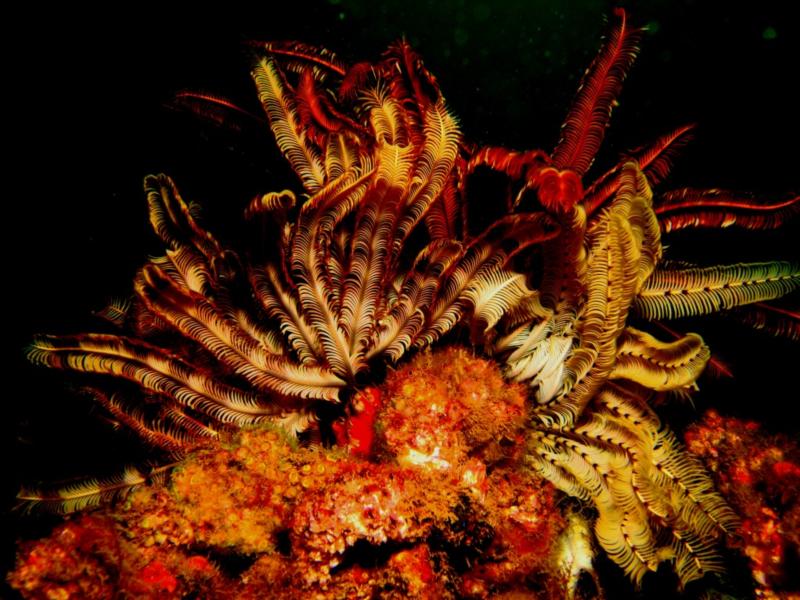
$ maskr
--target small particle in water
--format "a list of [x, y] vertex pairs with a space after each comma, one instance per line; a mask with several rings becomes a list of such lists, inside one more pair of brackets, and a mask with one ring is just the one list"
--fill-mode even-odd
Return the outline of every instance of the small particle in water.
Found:
[[645, 25], [644, 29], [651, 35], [655, 34], [659, 31], [660, 27], [660, 23], [656, 20], [651, 20]]
[[340, 21], [344, 21], [346, 17], [346, 16], [345, 12], [340, 12], [338, 15], [338, 17]]
[[777, 32], [774, 27], [768, 26], [763, 30], [762, 34], [762, 38], [766, 40], [773, 40], [777, 38]]
[[454, 40], [456, 44], [460, 46], [464, 46], [467, 42], [469, 38], [468, 32], [464, 29], [460, 28], [456, 28], [454, 32]]

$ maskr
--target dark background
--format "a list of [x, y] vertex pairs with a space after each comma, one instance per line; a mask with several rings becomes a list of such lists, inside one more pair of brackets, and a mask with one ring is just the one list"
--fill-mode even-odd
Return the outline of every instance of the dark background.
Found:
[[[70, 394], [64, 375], [33, 368], [24, 360], [24, 348], [35, 332], [66, 333], [99, 329], [90, 312], [130, 293], [132, 277], [147, 256], [161, 251], [148, 225], [141, 181], [145, 174], [165, 171], [175, 179], [185, 197], [201, 203], [209, 228], [224, 239], [234, 237], [244, 204], [256, 193], [297, 184], [277, 152], [269, 132], [255, 125], [240, 133], [219, 129], [167, 107], [175, 91], [190, 89], [221, 94], [258, 113], [260, 109], [248, 73], [252, 59], [241, 43], [250, 39], [297, 39], [331, 48], [351, 62], [375, 59], [389, 42], [405, 34], [437, 79], [468, 140], [525, 149], [551, 149], [582, 72], [595, 54], [613, 4], [601, 0], [516, 2], [384, 2], [336, 0], [327, 2], [289, 2], [274, 10], [267, 1], [255, 9], [224, 2], [207, 11], [138, 5], [109, 11], [72, 8], [24, 15], [6, 23], [19, 36], [7, 54], [9, 85], [6, 130], [5, 209], [6, 327], [5, 443], [3, 507], [10, 507], [19, 484], [106, 472], [135, 454], [136, 444], [105, 429], [90, 402]], [[674, 171], [670, 186], [688, 185], [753, 190], [775, 200], [800, 189], [798, 170], [800, 122], [796, 92], [800, 30], [789, 3], [764, 1], [754, 4], [682, 0], [629, 3], [632, 23], [647, 24], [641, 55], [627, 81], [597, 168], [610, 165], [616, 155], [686, 122], [698, 123], [696, 138]], [[736, 374], [736, 380], [704, 380], [695, 404], [669, 409], [676, 428], [709, 406], [766, 421], [770, 427], [796, 433], [798, 346], [753, 333], [732, 323], [676, 323], [676, 329], [700, 331]], [[798, 221], [784, 230], [755, 234], [695, 231], [666, 240], [669, 256], [710, 264], [800, 257]], [[3, 573], [14, 556], [10, 538], [44, 532], [48, 522], [5, 513], [9, 540], [1, 546]]]

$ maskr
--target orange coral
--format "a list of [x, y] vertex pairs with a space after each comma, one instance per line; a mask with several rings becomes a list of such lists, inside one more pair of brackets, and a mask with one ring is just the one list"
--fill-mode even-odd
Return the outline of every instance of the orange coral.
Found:
[[[320, 593], [330, 597], [399, 597], [440, 598], [454, 596], [478, 597], [526, 587], [529, 575], [537, 590], [563, 590], [563, 580], [554, 565], [553, 550], [564, 523], [555, 505], [554, 488], [523, 469], [517, 438], [526, 417], [522, 387], [504, 382], [496, 364], [454, 348], [422, 355], [389, 377], [385, 388], [370, 395], [384, 400], [383, 409], [368, 419], [359, 420], [364, 411], [350, 415], [342, 430], [355, 432], [369, 422], [370, 434], [356, 433], [360, 441], [375, 435], [381, 449], [368, 462], [360, 445], [331, 450], [320, 446], [300, 447], [274, 428], [245, 429], [226, 443], [199, 446], [172, 474], [168, 485], [134, 489], [124, 504], [102, 516], [86, 516], [62, 526], [51, 536], [22, 548], [10, 582], [27, 597], [38, 597], [56, 583], [63, 592], [99, 598], [121, 591], [141, 597], [183, 597], [194, 592], [212, 598], [260, 598], [267, 584], [277, 597], [294, 598]], [[244, 571], [230, 567], [231, 557], [243, 565]]]
[[687, 446], [690, 451], [702, 457], [714, 475], [720, 490], [744, 519], [738, 536], [730, 539], [728, 544], [748, 556], [758, 598], [800, 597], [800, 582], [788, 566], [800, 560], [800, 501], [797, 494], [800, 489], [800, 449], [796, 441], [781, 435], [768, 435], [758, 423], [720, 415], [717, 411], [709, 410], [701, 422], [692, 426], [686, 433]]
[[388, 378], [386, 386], [391, 400], [379, 415], [377, 425], [382, 434], [386, 452], [401, 464], [422, 466], [432, 469], [448, 470], [452, 468], [465, 471], [471, 467], [467, 463], [471, 456], [488, 465], [510, 456], [519, 449], [527, 414], [525, 407], [526, 393], [523, 386], [506, 383], [493, 363], [471, 357], [465, 349], [449, 348], [441, 351], [420, 356], [406, 368]]
[[140, 538], [127, 535], [110, 516], [83, 515], [56, 528], [49, 537], [37, 542], [28, 542], [20, 548], [16, 569], [9, 575], [9, 582], [26, 598], [57, 600], [73, 598], [103, 600], [125, 594], [130, 597], [149, 599], [181, 597], [195, 595], [214, 595], [229, 582], [205, 557], [184, 552], [173, 547], [155, 546]]

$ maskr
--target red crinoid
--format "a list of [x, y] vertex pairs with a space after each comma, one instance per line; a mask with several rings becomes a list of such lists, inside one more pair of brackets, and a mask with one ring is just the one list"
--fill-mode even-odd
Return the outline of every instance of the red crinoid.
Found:
[[[295, 42], [258, 44], [253, 77], [277, 144], [302, 182], [304, 198], [289, 189], [256, 196], [244, 216], [262, 228], [259, 246], [231, 249], [199, 225], [192, 208], [164, 174], [145, 179], [151, 224], [167, 248], [164, 256], [150, 260], [137, 275], [133, 303], [111, 311], [125, 333], [38, 337], [28, 353], [35, 363], [93, 375], [92, 393], [109, 414], [175, 461], [202, 443], [249, 425], [270, 424], [310, 444], [339, 444], [350, 449], [351, 460], [433, 469], [452, 467], [476, 489], [493, 461], [480, 454], [488, 440], [465, 433], [469, 452], [442, 459], [442, 446], [408, 434], [407, 403], [384, 407], [367, 387], [381, 382], [384, 365], [431, 346], [458, 327], [469, 331], [472, 342], [501, 364], [507, 379], [530, 386], [528, 416], [520, 433], [510, 424], [502, 433], [524, 450], [521, 460], [557, 488], [595, 507], [593, 526], [599, 544], [636, 583], [663, 561], [672, 561], [682, 584], [722, 568], [714, 547], [719, 536], [734, 531], [737, 519], [698, 462], [687, 454], [651, 408], [651, 399], [665, 392], [689, 393], [711, 356], [700, 335], [672, 335], [668, 342], [630, 325], [631, 317], [653, 322], [743, 308], [743, 317], [797, 339], [800, 326], [797, 312], [768, 304], [800, 286], [800, 265], [786, 262], [701, 266], [664, 261], [661, 236], [682, 229], [710, 227], [775, 228], [800, 212], [800, 196], [769, 203], [718, 190], [681, 190], [653, 195], [692, 128], [685, 125], [630, 153], [597, 179], [588, 178], [623, 80], [635, 56], [640, 33], [619, 9], [600, 53], [587, 70], [553, 152], [476, 147], [464, 141], [433, 76], [404, 40], [391, 46], [378, 62], [347, 65], [331, 52]], [[21, 497], [74, 511], [149, 480], [154, 472], [128, 470], [122, 479], [88, 484], [50, 494], [23, 492]], [[474, 217], [470, 186], [477, 169], [499, 170], [508, 180], [505, 214], [483, 228]], [[349, 465], [320, 480], [318, 505], [335, 504], [339, 473], [358, 471]], [[356, 544], [358, 535], [338, 532], [344, 521], [331, 505], [330, 526], [342, 548]], [[182, 101], [218, 109], [229, 105], [217, 97], [185, 94]], [[377, 489], [385, 471], [363, 465], [355, 476]], [[404, 475], [395, 469], [383, 494], [402, 496]], [[122, 380], [132, 384], [110, 395], [102, 390]], [[387, 535], [364, 525], [370, 544]], [[415, 524], [418, 539], [431, 535], [424, 520]], [[324, 552], [306, 540], [311, 557]]]

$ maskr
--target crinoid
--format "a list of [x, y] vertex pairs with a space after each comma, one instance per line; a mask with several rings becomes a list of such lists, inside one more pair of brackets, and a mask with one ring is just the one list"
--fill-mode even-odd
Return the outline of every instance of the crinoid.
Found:
[[[701, 266], [663, 260], [662, 236], [681, 229], [711, 227], [776, 228], [800, 211], [800, 196], [766, 205], [728, 192], [687, 189], [655, 194], [692, 129], [686, 125], [625, 156], [616, 166], [593, 180], [587, 178], [627, 71], [635, 57], [639, 34], [617, 10], [609, 35], [583, 79], [554, 152], [474, 146], [464, 141], [433, 77], [405, 41], [392, 45], [378, 62], [347, 65], [330, 51], [293, 42], [255, 44], [260, 57], [252, 74], [277, 144], [301, 181], [303, 197], [289, 189], [258, 195], [244, 212], [259, 234], [257, 245], [232, 248], [204, 229], [167, 175], [150, 176], [144, 180], [151, 224], [166, 247], [165, 255], [151, 260], [136, 275], [133, 301], [108, 312], [125, 333], [38, 336], [28, 351], [33, 363], [92, 375], [91, 393], [115, 420], [133, 430], [172, 464], [203, 441], [213, 441], [246, 426], [269, 424], [310, 445], [344, 445], [356, 459], [380, 460], [371, 444], [376, 418], [366, 387], [380, 384], [384, 368], [460, 329], [503, 367], [506, 379], [531, 386], [527, 423], [520, 438], [529, 467], [564, 492], [594, 506], [596, 539], [610, 557], [637, 583], [663, 561], [672, 561], [682, 584], [723, 568], [714, 548], [720, 535], [734, 531], [737, 520], [700, 464], [688, 454], [652, 409], [652, 399], [666, 392], [689, 393], [709, 361], [711, 352], [698, 334], [675, 335], [666, 342], [630, 324], [741, 309], [740, 317], [796, 338], [800, 327], [796, 312], [772, 309], [769, 302], [800, 287], [800, 265], [786, 262]], [[23, 491], [20, 498], [73, 512], [141, 484], [166, 470], [160, 466], [151, 471], [130, 469], [118, 479], [90, 482], [52, 493]], [[475, 218], [474, 175], [489, 168], [509, 179], [504, 214], [485, 227]], [[412, 444], [413, 463], [435, 466], [440, 457]], [[225, 108], [219, 98], [186, 95], [183, 100]]]
[[[632, 315], [651, 321], [707, 314], [758, 302], [761, 310], [771, 310], [763, 303], [797, 289], [800, 265], [784, 262], [705, 267], [664, 262], [660, 235], [690, 227], [736, 226], [755, 229], [776, 227], [800, 211], [800, 196], [766, 206], [719, 190], [676, 190], [654, 198], [651, 189], [667, 177], [675, 150], [683, 144], [690, 128], [683, 126], [632, 153], [588, 185], [583, 182], [602, 141], [616, 96], [636, 52], [640, 31], [629, 28], [623, 11], [617, 11], [617, 20], [597, 58], [588, 69], [562, 129], [562, 138], [552, 153], [484, 148], [473, 153], [465, 170], [486, 166], [506, 173], [519, 190], [507, 197], [508, 210], [524, 210], [531, 199], [559, 224], [559, 235], [541, 247], [542, 268], [535, 292], [502, 318], [492, 350], [504, 360], [510, 379], [529, 382], [537, 391], [529, 440], [530, 462], [541, 474], [570, 495], [592, 501], [599, 514], [594, 528], [601, 546], [636, 582], [665, 559], [674, 559], [676, 571], [684, 584], [720, 567], [712, 547], [717, 532], [732, 532], [737, 521], [697, 462], [684, 452], [646, 403], [657, 392], [686, 390], [693, 386], [710, 358], [710, 351], [696, 333], [666, 342], [627, 324]], [[788, 313], [777, 328], [797, 338], [798, 314]]]
[[[262, 223], [270, 247], [242, 259], [201, 228], [168, 176], [150, 176], [145, 181], [151, 224], [168, 249], [165, 256], [150, 261], [135, 278], [135, 302], [127, 311], [112, 306], [112, 319], [129, 326], [133, 335], [84, 334], [75, 336], [41, 336], [30, 346], [29, 357], [38, 364], [130, 380], [143, 396], [132, 402], [121, 395], [93, 391], [98, 401], [117, 419], [154, 446], [175, 454], [194, 441], [218, 437], [222, 430], [269, 421], [295, 434], [308, 430], [323, 404], [338, 404], [369, 377], [370, 365], [386, 359], [397, 362], [409, 349], [427, 347], [460, 322], [468, 311], [488, 328], [528, 293], [524, 275], [504, 269], [518, 251], [555, 235], [556, 227], [544, 214], [515, 214], [490, 226], [481, 236], [464, 242], [446, 235], [454, 227], [460, 134], [432, 78], [406, 43], [397, 43], [377, 66], [356, 65], [347, 72], [332, 53], [297, 44], [265, 44], [263, 57], [252, 73], [279, 147], [301, 179], [309, 198], [298, 207], [292, 190], [264, 194], [253, 200], [244, 214]], [[351, 99], [347, 116], [319, 88], [335, 76], [343, 78], [341, 96]], [[64, 506], [72, 510], [97, 499], [91, 487], [74, 489]], [[434, 235], [421, 244], [410, 237], [424, 217]], [[138, 478], [128, 471], [126, 484]]]

